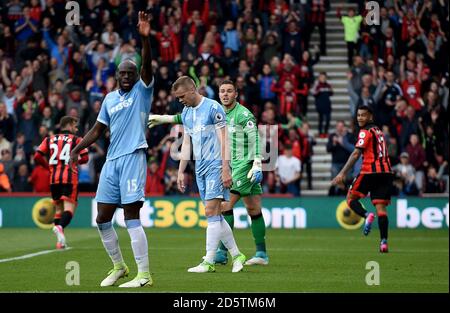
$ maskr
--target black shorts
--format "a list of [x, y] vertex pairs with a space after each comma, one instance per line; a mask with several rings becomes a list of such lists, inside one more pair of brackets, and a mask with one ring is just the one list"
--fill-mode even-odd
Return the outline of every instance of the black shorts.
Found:
[[76, 184], [51, 184], [50, 187], [52, 197], [53, 201], [61, 201], [59, 200], [68, 201], [74, 203], [78, 202], [77, 201], [78, 195], [78, 185]]
[[375, 173], [373, 174], [359, 174], [354, 180], [350, 188], [348, 193], [359, 198], [365, 198], [369, 192], [373, 204], [383, 203], [387, 205], [390, 203], [393, 178], [393, 174], [389, 173]]

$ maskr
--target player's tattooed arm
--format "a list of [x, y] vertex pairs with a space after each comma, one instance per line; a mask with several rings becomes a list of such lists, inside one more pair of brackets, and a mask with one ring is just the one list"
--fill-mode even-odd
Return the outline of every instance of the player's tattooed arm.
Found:
[[345, 178], [347, 174], [353, 167], [360, 157], [362, 153], [360, 149], [356, 148], [350, 156], [343, 168], [337, 176], [333, 179], [332, 184], [332, 185], [336, 185], [344, 183]]
[[91, 129], [81, 141], [72, 151], [70, 157], [70, 161], [74, 163], [78, 163], [78, 156], [82, 150], [88, 147], [98, 139], [103, 133], [107, 127], [107, 126], [97, 121]]
[[149, 14], [145, 13], [144, 11], [140, 11], [139, 14], [138, 30], [141, 37], [142, 47], [142, 63], [140, 75], [145, 84], [148, 85], [151, 83], [153, 75], [152, 62], [152, 55], [150, 43], [150, 35], [151, 31], [150, 22], [150, 18]]

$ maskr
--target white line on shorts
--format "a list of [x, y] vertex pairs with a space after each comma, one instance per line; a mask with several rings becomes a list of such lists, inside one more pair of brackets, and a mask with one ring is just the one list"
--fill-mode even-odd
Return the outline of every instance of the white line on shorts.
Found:
[[64, 249], [59, 249], [45, 250], [34, 253], [16, 257], [4, 259], [0, 259], [0, 263], [3, 263], [11, 261], [20, 260], [31, 258], [36, 256], [43, 255], [55, 252], [64, 251], [72, 249], [71, 247], [68, 247]]

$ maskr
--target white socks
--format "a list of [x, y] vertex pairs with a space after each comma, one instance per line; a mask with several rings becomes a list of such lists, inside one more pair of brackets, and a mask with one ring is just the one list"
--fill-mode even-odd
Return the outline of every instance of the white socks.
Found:
[[102, 223], [97, 225], [98, 229], [100, 235], [104, 246], [114, 265], [121, 263], [123, 263], [123, 259], [119, 245], [118, 238], [117, 234], [112, 226], [111, 221], [106, 223]]
[[142, 226], [139, 219], [132, 220], [125, 220], [126, 224], [131, 240], [131, 244], [133, 252], [138, 269], [138, 273], [145, 272], [149, 272], [148, 245], [146, 235]]
[[223, 221], [223, 217], [221, 215], [217, 216], [206, 217], [208, 223], [206, 231], [206, 252], [205, 261], [209, 263], [214, 263], [215, 254], [221, 239], [221, 222]]
[[220, 223], [221, 225], [221, 237], [220, 239], [225, 247], [227, 248], [230, 253], [232, 257], [234, 257], [240, 254], [240, 252], [235, 241], [233, 233], [231, 228], [229, 224], [228, 224], [223, 218]]
[[[131, 245], [139, 273], [144, 272], [149, 272], [148, 245], [146, 235], [139, 219], [134, 220], [125, 220], [131, 240]], [[124, 262], [119, 245], [117, 234], [114, 229], [111, 222], [98, 224], [98, 230], [104, 246], [114, 265], [119, 264]]]
[[230, 253], [232, 257], [236, 256], [240, 254], [240, 252], [236, 244], [231, 228], [228, 223], [224, 220], [222, 214], [217, 216], [212, 216], [207, 218], [208, 224], [206, 234], [206, 252], [205, 261], [210, 263], [214, 263], [215, 253], [221, 240]]

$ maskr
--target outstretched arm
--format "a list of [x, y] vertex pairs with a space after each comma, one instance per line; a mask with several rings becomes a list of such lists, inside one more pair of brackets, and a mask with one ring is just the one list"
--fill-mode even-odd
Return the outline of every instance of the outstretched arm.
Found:
[[138, 29], [141, 37], [142, 47], [142, 55], [141, 78], [147, 86], [151, 83], [153, 75], [152, 64], [152, 56], [150, 42], [150, 36], [151, 30], [150, 25], [149, 14], [148, 14], [140, 10], [139, 15]]
[[149, 128], [153, 128], [155, 126], [163, 124], [182, 124], [181, 115], [182, 114], [172, 115], [162, 115], [152, 114], [154, 115], [150, 115], [148, 120], [148, 124], [147, 124]]

